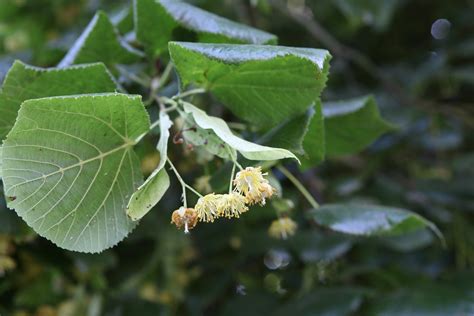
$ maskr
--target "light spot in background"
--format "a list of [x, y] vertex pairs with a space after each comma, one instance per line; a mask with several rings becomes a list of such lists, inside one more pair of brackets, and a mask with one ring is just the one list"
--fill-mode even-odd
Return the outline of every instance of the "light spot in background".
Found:
[[366, 25], [373, 25], [375, 21], [375, 18], [371, 11], [364, 11], [362, 15], [362, 19]]
[[240, 284], [236, 286], [236, 293], [239, 295], [245, 296], [247, 294], [246, 291], [246, 287], [244, 285]]
[[283, 250], [271, 250], [269, 251], [268, 251], [264, 258], [264, 263], [268, 269], [273, 270], [281, 269], [287, 267], [291, 260], [291, 257], [289, 253]]
[[434, 38], [438, 40], [445, 39], [448, 35], [451, 27], [451, 23], [446, 19], [438, 19], [432, 24], [431, 29], [431, 34]]

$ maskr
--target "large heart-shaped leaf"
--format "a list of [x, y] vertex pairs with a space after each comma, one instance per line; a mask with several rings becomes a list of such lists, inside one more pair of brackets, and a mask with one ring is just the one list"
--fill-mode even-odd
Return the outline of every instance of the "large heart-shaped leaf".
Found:
[[334, 102], [325, 102], [323, 106], [323, 112], [325, 120], [326, 140], [326, 152], [328, 156], [333, 156], [350, 154], [358, 152], [368, 146], [382, 134], [395, 128], [381, 118], [379, 112], [377, 105], [373, 97], [369, 96], [359, 98]]
[[75, 64], [94, 62], [103, 62], [107, 65], [134, 63], [144, 56], [141, 52], [133, 48], [120, 38], [117, 31], [112, 23], [105, 13], [98, 11], [86, 28], [59, 64], [58, 67], [64, 67]]
[[134, 10], [135, 28], [137, 39], [143, 43], [151, 54], [158, 54], [166, 50], [168, 42], [172, 40], [180, 40], [179, 36], [176, 31], [180, 29], [190, 32], [196, 33], [200, 42], [221, 43], [276, 44], [277, 40], [276, 36], [260, 30], [229, 20], [193, 6], [185, 2], [170, 0], [134, 0]]
[[302, 114], [318, 100], [320, 94], [326, 83], [329, 65], [330, 55], [326, 50], [303, 48], [294, 48], [274, 46], [213, 44], [173, 42], [169, 44], [170, 53], [184, 87], [193, 84], [204, 87], [212, 93], [237, 116], [263, 127], [271, 127], [285, 120]]
[[252, 160], [277, 160], [287, 158], [292, 158], [297, 159], [296, 156], [289, 151], [284, 149], [264, 146], [253, 143], [240, 138], [234, 135], [224, 120], [219, 118], [207, 115], [205, 112], [189, 103], [183, 101], [183, 106], [185, 111], [193, 116], [194, 120], [198, 126], [204, 129], [212, 130], [221, 140], [232, 148], [238, 151], [246, 158]]
[[99, 63], [75, 66], [60, 69], [56, 68], [45, 69], [29, 66], [17, 60], [10, 69], [7, 75], [0, 94], [0, 140], [4, 139], [8, 132], [12, 127], [15, 122], [20, 105], [25, 100], [45, 97], [58, 96], [93, 93], [112, 92], [117, 91], [117, 86], [113, 78], [104, 65], [105, 64]]
[[149, 130], [149, 118], [138, 96], [131, 96], [120, 94], [103, 94], [48, 98], [29, 100], [23, 103], [19, 112], [17, 121], [5, 140], [3, 148], [3, 181], [9, 207], [14, 209], [37, 233], [49, 239], [62, 248], [84, 252], [98, 252], [114, 245], [124, 238], [133, 228], [134, 224], [126, 215], [126, 205], [131, 195], [142, 181], [139, 162], [132, 149], [136, 138]]
[[169, 117], [165, 112], [160, 112], [160, 117], [159, 121], [160, 125], [160, 138], [156, 148], [160, 153], [160, 160], [158, 166], [148, 178], [131, 197], [127, 207], [127, 214], [134, 220], [139, 220], [149, 212], [159, 201], [163, 196], [169, 187], [170, 183], [168, 174], [164, 168], [167, 158], [168, 142], [170, 135], [169, 129], [171, 128], [172, 122]]
[[403, 209], [399, 208], [372, 205], [354, 204], [327, 204], [310, 212], [310, 217], [314, 219], [318, 224], [339, 232], [356, 235], [376, 236], [381, 235], [399, 235], [421, 229], [428, 228], [432, 229], [439, 236], [441, 235], [434, 224], [419, 215]]

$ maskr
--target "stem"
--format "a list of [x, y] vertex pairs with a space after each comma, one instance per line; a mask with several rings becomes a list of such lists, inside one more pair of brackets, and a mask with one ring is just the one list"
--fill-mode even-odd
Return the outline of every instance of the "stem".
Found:
[[185, 187], [195, 194], [196, 195], [201, 198], [202, 197], [204, 196], [201, 194], [191, 186], [185, 183]]
[[174, 100], [170, 98], [162, 96], [163, 97], [158, 97], [159, 101], [164, 104], [174, 106], [176, 106], [177, 108], [178, 104], [179, 103]]
[[151, 131], [152, 130], [158, 126], [160, 125], [160, 120], [156, 120], [158, 121], [153, 122], [150, 126], [149, 130]]
[[236, 164], [234, 163], [232, 167], [231, 175], [230, 179], [229, 188], [229, 194], [231, 194], [233, 186], [233, 180], [235, 172]]
[[177, 170], [174, 165], [168, 157], [167, 160], [167, 161], [171, 168], [175, 174], [182, 187], [182, 192], [183, 204], [186, 209], [187, 207], [186, 188], [186, 184]]
[[171, 112], [177, 109], [178, 108], [178, 104], [176, 104], [178, 103], [174, 104], [171, 106], [165, 109], [164, 111], [167, 113]]
[[284, 174], [300, 192], [306, 199], [310, 205], [314, 208], [319, 208], [319, 204], [317, 202], [312, 196], [306, 189], [303, 185], [289, 170], [284, 167], [280, 165], [279, 165], [275, 167]]
[[161, 88], [166, 82], [169, 78], [174, 65], [172, 65], [174, 64], [170, 61], [167, 65], [163, 72], [163, 73], [159, 79], [158, 84], [158, 88]]
[[197, 88], [199, 89], [194, 89], [186, 91], [182, 93], [180, 93], [173, 97], [175, 100], [175, 98], [182, 99], [187, 97], [190, 96], [197, 94], [201, 94], [206, 92], [206, 90], [201, 88]]
[[235, 165], [240, 169], [238, 170], [243, 170], [242, 166], [238, 163], [237, 159], [238, 158], [234, 156], [232, 151], [229, 146], [230, 145], [226, 145], [226, 150], [228, 151], [229, 157], [230, 155], [232, 162], [233, 162], [235, 167]]
[[184, 207], [187, 208], [186, 189], [188, 189], [199, 197], [203, 197], [202, 195], [191, 186], [189, 185], [184, 181], [174, 165], [168, 157], [167, 156], [167, 161], [171, 168], [174, 172], [176, 176], [182, 187], [183, 193], [183, 199]]
[[[150, 87], [150, 91], [148, 99], [144, 102], [145, 106], [150, 106], [153, 102], [154, 101], [158, 101], [156, 102], [160, 103], [160, 101], [157, 96], [154, 95], [163, 87], [163, 86], [169, 78], [172, 68], [173, 70], [173, 66], [172, 62], [169, 62], [164, 70], [162, 75], [158, 78], [155, 77], [150, 83], [149, 85]], [[154, 80], [159, 79], [156, 81]]]

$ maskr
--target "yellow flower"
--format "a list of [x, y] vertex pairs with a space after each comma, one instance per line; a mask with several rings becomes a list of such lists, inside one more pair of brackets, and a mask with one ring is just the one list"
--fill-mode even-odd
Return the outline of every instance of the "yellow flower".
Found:
[[177, 210], [176, 210], [172, 213], [171, 222], [175, 224], [178, 228], [180, 228], [184, 226], [184, 229], [185, 233], [189, 233], [189, 230], [194, 228], [196, 226], [198, 219], [198, 214], [195, 209], [191, 208], [186, 208], [182, 206]]
[[244, 195], [247, 203], [251, 205], [254, 204], [259, 203], [262, 205], [266, 204], [266, 199], [271, 197], [275, 193], [275, 189], [269, 184], [268, 180], [264, 178], [261, 171], [261, 167], [253, 168], [255, 167], [247, 167], [247, 168], [237, 173], [234, 180], [235, 190], [240, 193]]
[[222, 217], [232, 218], [233, 217], [239, 218], [242, 213], [248, 211], [248, 207], [245, 205], [246, 201], [245, 197], [235, 192], [231, 193], [222, 195], [219, 200], [218, 211], [218, 215]]
[[297, 224], [291, 219], [287, 217], [283, 217], [273, 221], [270, 226], [268, 232], [271, 237], [281, 239], [286, 239], [290, 236], [294, 235], [296, 231], [297, 227]]
[[197, 212], [199, 220], [205, 222], [214, 222], [214, 218], [218, 217], [218, 213], [219, 201], [222, 195], [217, 195], [213, 193], [204, 196], [199, 199], [195, 206], [195, 209]]

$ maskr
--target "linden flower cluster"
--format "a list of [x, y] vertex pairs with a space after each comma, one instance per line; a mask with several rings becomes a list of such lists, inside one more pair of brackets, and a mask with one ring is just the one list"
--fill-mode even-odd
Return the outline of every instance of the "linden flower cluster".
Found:
[[214, 222], [215, 218], [224, 217], [230, 218], [234, 217], [239, 218], [241, 214], [247, 212], [248, 208], [245, 203], [245, 199], [246, 198], [235, 192], [227, 194], [216, 194], [212, 193], [205, 196], [199, 199], [195, 207], [200, 221], [205, 222]]
[[251, 205], [258, 203], [261, 205], [265, 205], [266, 199], [271, 197], [275, 193], [275, 189], [270, 185], [268, 180], [262, 177], [267, 174], [262, 174], [261, 167], [254, 168], [252, 167], [247, 167], [247, 168], [238, 172], [233, 182], [235, 186], [235, 190], [239, 193], [244, 195], [247, 203]]
[[172, 221], [178, 228], [185, 227], [185, 232], [194, 227], [198, 220], [202, 222], [214, 222], [214, 220], [221, 217], [232, 218], [239, 218], [241, 214], [248, 211], [248, 205], [258, 204], [264, 205], [267, 199], [271, 197], [275, 193], [275, 189], [269, 184], [268, 180], [264, 178], [260, 167], [255, 168], [251, 167], [246, 168], [237, 173], [233, 181], [234, 191], [227, 194], [219, 194], [211, 193], [199, 198], [194, 208], [186, 208], [182, 207], [174, 212], [172, 216]]

